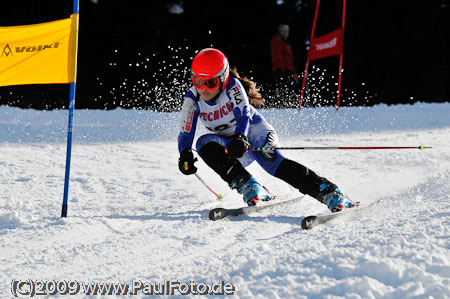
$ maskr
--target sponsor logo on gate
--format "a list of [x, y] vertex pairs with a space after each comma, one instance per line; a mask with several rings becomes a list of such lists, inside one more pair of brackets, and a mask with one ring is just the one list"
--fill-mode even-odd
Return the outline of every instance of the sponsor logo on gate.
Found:
[[0, 48], [1, 49], [1, 53], [0, 58], [12, 56], [10, 57], [14, 57], [14, 54], [37, 52], [52, 49], [56, 49], [62, 44], [59, 42], [55, 42], [55, 43], [39, 45], [23, 46], [16, 46], [12, 48], [9, 44], [7, 44]]
[[331, 41], [324, 43], [316, 44], [316, 50], [318, 51], [331, 48], [336, 47], [337, 43], [337, 37], [334, 37]]

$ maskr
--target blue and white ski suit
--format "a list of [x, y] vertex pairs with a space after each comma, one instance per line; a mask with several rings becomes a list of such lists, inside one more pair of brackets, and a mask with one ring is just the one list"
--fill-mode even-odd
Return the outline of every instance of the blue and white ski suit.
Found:
[[[221, 145], [225, 148], [229, 142], [231, 136], [238, 133], [246, 135], [250, 144], [256, 147], [272, 147], [277, 145], [278, 141], [278, 137], [274, 129], [256, 109], [250, 104], [246, 91], [239, 80], [230, 76], [227, 86], [220, 94], [210, 101], [206, 101], [200, 96], [195, 87], [191, 87], [186, 94], [184, 100], [181, 113], [180, 132], [178, 136], [178, 147], [180, 152], [187, 148], [191, 148], [194, 140], [197, 124], [199, 119], [210, 133], [200, 136], [196, 143], [196, 147], [197, 153], [205, 145], [211, 142], [215, 142]], [[284, 157], [279, 150], [262, 152], [258, 151], [250, 151], [245, 153], [243, 157], [238, 159], [244, 167], [249, 165], [256, 160], [262, 168], [272, 175], [274, 175], [280, 163], [283, 161]]]

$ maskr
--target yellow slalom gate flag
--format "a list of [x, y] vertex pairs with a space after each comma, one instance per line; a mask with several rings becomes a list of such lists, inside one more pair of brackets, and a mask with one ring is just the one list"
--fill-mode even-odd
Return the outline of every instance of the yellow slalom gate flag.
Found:
[[67, 83], [76, 82], [76, 68], [78, 41], [78, 14], [72, 14], [70, 18], [51, 22], [31, 25], [20, 26], [0, 27], [0, 86], [32, 84], [42, 84]]

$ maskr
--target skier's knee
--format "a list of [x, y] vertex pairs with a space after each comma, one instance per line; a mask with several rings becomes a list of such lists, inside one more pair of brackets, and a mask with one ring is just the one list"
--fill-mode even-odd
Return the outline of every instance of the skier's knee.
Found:
[[220, 168], [228, 162], [228, 157], [226, 153], [225, 152], [225, 148], [218, 143], [214, 142], [209, 142], [201, 147], [198, 151], [198, 153], [202, 159], [203, 159], [206, 164], [217, 172], [218, 172]]
[[196, 144], [196, 148], [197, 152], [200, 152], [202, 148], [206, 145], [210, 143], [216, 143], [223, 146], [224, 148], [226, 145], [226, 144], [223, 139], [224, 138], [214, 134], [207, 134], [202, 136], [197, 140]]
[[217, 173], [231, 186], [235, 183], [240, 186], [241, 182], [246, 182], [251, 176], [245, 169], [237, 159], [233, 158], [229, 158], [225, 152], [225, 148], [217, 142], [211, 142], [204, 145], [198, 152], [200, 156], [209, 167], [210, 167]]

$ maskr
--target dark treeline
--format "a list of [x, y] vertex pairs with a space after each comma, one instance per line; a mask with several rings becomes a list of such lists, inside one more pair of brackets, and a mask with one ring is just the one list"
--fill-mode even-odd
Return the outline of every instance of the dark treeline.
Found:
[[[185, 90], [190, 86], [189, 75], [190, 61], [198, 50], [211, 46], [221, 49], [228, 57], [232, 66], [236, 66], [242, 75], [252, 78], [260, 85], [270, 107], [295, 107], [298, 102], [299, 87], [280, 93], [274, 91], [271, 71], [270, 40], [279, 23], [288, 23], [291, 29], [289, 39], [295, 54], [297, 70], [302, 75], [306, 59], [307, 43], [310, 37], [316, 0], [248, 0], [244, 1], [158, 0], [147, 1], [127, 0], [80, 0], [80, 25], [76, 108], [111, 109], [120, 106], [126, 108], [147, 108], [162, 111], [178, 110]], [[380, 103], [410, 103], [418, 101], [450, 101], [450, 0], [427, 0], [367, 1], [347, 0], [347, 5], [342, 86], [342, 105], [372, 105]], [[0, 26], [9, 26], [39, 23], [68, 17], [72, 11], [72, 0], [16, 0], [3, 3], [0, 13]], [[34, 85], [0, 87], [0, 104], [41, 109], [67, 108], [69, 89], [68, 85]], [[335, 104], [338, 63], [338, 56], [311, 63], [306, 105], [328, 105]], [[319, 36], [339, 28], [341, 24], [342, 0], [322, 0], [315, 35]], [[0, 40], [0, 49], [6, 41]]]

